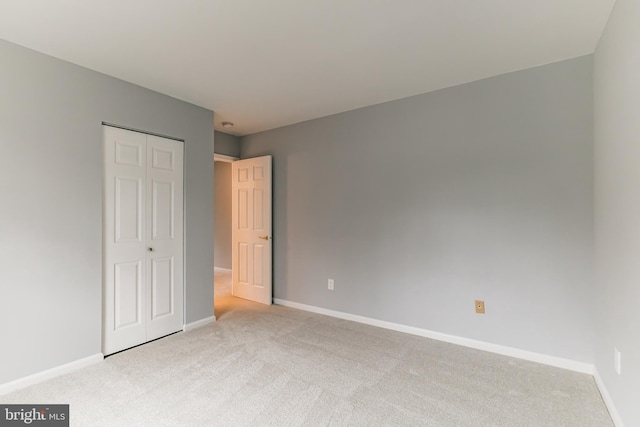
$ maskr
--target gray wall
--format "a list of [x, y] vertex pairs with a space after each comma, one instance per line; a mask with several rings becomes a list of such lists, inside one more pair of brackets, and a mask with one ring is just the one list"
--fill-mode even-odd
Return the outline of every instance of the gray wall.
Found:
[[[596, 367], [608, 390], [626, 426], [640, 426], [640, 407], [637, 400], [640, 395], [640, 309], [640, 201], [640, 79], [640, 51], [637, 44], [640, 39], [640, 2], [633, 0], [618, 0], [596, 51], [594, 68], [595, 80], [594, 102], [595, 106], [595, 212], [597, 308]], [[622, 353], [622, 373], [619, 377], [614, 370], [614, 346]]]
[[[242, 159], [272, 153], [274, 166], [274, 297], [585, 362], [593, 363], [592, 280], [593, 255], [592, 60], [591, 55], [260, 133], [241, 138]], [[474, 299], [486, 300], [487, 315], [474, 314]], [[327, 291], [327, 278], [335, 278], [335, 291]]]
[[215, 131], [215, 153], [235, 157], [240, 157], [240, 142], [238, 137], [232, 135], [217, 131]]
[[231, 199], [232, 195], [231, 188], [231, 163], [221, 162], [215, 162], [214, 166], [215, 174], [214, 182], [215, 218], [215, 234], [214, 267], [232, 269], [231, 251], [232, 247], [232, 218]]
[[211, 266], [213, 257], [213, 112], [32, 51], [0, 40], [0, 194], [0, 334], [2, 345], [0, 360], [0, 384], [101, 352], [102, 208], [102, 121], [185, 139], [185, 229], [186, 321], [191, 322], [213, 315], [213, 274]]

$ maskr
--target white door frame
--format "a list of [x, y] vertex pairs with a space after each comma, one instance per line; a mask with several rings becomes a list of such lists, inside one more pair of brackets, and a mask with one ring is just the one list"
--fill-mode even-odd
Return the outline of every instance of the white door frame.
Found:
[[235, 161], [240, 160], [240, 158], [232, 156], [230, 156], [222, 154], [214, 153], [213, 159], [214, 163], [217, 161], [228, 163], [231, 163]]

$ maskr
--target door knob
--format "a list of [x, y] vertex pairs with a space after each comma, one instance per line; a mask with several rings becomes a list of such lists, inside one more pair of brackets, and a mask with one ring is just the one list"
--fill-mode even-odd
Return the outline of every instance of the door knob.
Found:
[[265, 240], [269, 240], [269, 236], [267, 235], [263, 235], [265, 236], [259, 236], [259, 238]]
[[148, 247], [148, 251], [151, 252], [153, 251], [153, 248], [152, 247]]

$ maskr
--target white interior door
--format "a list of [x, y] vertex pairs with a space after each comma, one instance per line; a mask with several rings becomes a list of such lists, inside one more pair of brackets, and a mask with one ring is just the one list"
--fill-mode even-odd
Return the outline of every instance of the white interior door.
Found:
[[145, 314], [146, 310], [145, 291], [146, 275], [145, 216], [146, 204], [146, 135], [105, 126], [104, 131], [105, 178], [104, 201], [104, 314], [103, 353], [108, 354], [145, 342], [146, 338]]
[[104, 276], [103, 353], [110, 354], [180, 330], [183, 322], [183, 147], [181, 142], [116, 128], [104, 126], [105, 187], [104, 192]]
[[232, 245], [233, 295], [242, 298], [265, 304], [272, 304], [272, 206], [271, 155], [255, 158], [236, 161], [232, 163]]

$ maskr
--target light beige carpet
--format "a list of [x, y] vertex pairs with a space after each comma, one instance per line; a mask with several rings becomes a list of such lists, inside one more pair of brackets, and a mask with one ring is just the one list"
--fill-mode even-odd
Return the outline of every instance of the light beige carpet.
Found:
[[277, 306], [266, 307], [216, 293], [217, 322], [188, 333], [180, 333], [110, 357], [100, 364], [0, 397], [1, 403], [70, 403], [72, 426], [478, 426], [553, 426], [600, 427], [613, 425], [593, 380], [590, 376], [400, 333]]

